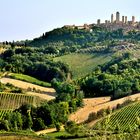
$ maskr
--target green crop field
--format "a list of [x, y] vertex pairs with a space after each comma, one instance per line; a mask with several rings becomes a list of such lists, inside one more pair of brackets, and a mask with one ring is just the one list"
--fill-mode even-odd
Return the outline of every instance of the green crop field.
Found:
[[14, 111], [13, 110], [18, 108], [22, 105], [27, 103], [29, 104], [36, 105], [40, 103], [40, 102], [39, 98], [32, 96], [30, 96], [25, 94], [21, 94], [5, 93], [0, 93], [0, 119], [2, 119], [4, 115], [8, 112]]
[[138, 128], [140, 124], [140, 102], [135, 102], [137, 103], [134, 103], [123, 108], [116, 112], [111, 115], [109, 115], [100, 121], [96, 123], [93, 127], [95, 129], [103, 129], [103, 130], [105, 129], [109, 131], [125, 131], [130, 132], [128, 131], [136, 130], [137, 126]]
[[59, 57], [54, 58], [54, 61], [61, 61], [69, 65], [71, 70], [72, 70], [73, 78], [79, 78], [88, 74], [92, 72], [94, 68], [105, 63], [110, 61], [111, 59], [111, 55], [107, 54], [109, 55], [101, 54], [94, 54], [82, 53], [84, 54], [80, 53], [72, 53], [74, 54], [70, 54]]
[[41, 81], [33, 77], [27, 75], [14, 73], [12, 73], [11, 72], [10, 77], [15, 79], [20, 80], [34, 84], [46, 87], [51, 87], [51, 84], [43, 81]]

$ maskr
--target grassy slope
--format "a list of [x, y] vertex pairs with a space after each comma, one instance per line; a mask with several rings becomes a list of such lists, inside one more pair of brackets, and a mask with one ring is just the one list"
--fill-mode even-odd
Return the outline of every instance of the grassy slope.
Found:
[[59, 57], [54, 58], [54, 61], [61, 61], [67, 63], [70, 67], [72, 71], [73, 76], [74, 80], [75, 78], [79, 78], [88, 74], [91, 73], [96, 66], [101, 65], [111, 60], [111, 58], [109, 54], [76, 54], [72, 53], [74, 54], [70, 54]]
[[15, 79], [24, 81], [34, 84], [46, 87], [51, 87], [51, 84], [46, 82], [41, 81], [33, 77], [27, 75], [14, 73], [12, 73], [11, 72], [10, 77]]

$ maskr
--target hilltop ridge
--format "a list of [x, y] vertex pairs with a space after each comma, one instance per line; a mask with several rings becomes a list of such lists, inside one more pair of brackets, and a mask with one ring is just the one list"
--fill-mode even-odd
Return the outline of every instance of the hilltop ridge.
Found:
[[137, 22], [135, 16], [132, 16], [132, 18], [129, 22], [128, 19], [128, 17], [126, 16], [122, 16], [122, 19], [119, 18], [121, 17], [119, 12], [116, 12], [116, 18], [113, 13], [112, 15], [111, 13], [111, 19], [109, 20], [105, 20], [105, 22], [101, 22], [101, 19], [97, 19], [97, 23], [88, 24], [80, 25], [82, 26], [70, 25], [66, 25], [63, 27], [75, 29], [78, 28], [76, 29], [81, 29], [90, 30], [88, 31], [92, 32], [92, 28], [94, 28], [96, 26], [100, 27], [104, 27], [112, 31], [112, 30], [116, 30], [121, 28], [127, 32], [127, 31], [134, 30], [140, 30], [140, 23], [138, 20]]

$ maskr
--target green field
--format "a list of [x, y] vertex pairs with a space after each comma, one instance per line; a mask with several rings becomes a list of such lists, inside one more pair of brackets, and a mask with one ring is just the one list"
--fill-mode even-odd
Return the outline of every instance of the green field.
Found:
[[10, 77], [15, 79], [24, 81], [38, 85], [46, 87], [51, 87], [51, 84], [43, 81], [41, 81], [33, 77], [27, 75], [14, 73], [12, 73], [11, 72]]
[[134, 103], [123, 108], [116, 112], [111, 115], [109, 115], [105, 118], [98, 122], [92, 127], [95, 129], [101, 130], [116, 131], [124, 131], [128, 132], [131, 131], [135, 131], [140, 125], [140, 102], [135, 102], [137, 103]]
[[61, 61], [69, 65], [71, 70], [72, 70], [73, 79], [74, 78], [79, 78], [84, 76], [92, 72], [94, 68], [105, 63], [110, 61], [111, 59], [111, 53], [110, 55], [108, 54], [89, 54], [85, 53], [81, 54], [83, 53], [77, 54], [79, 53], [72, 53], [74, 54], [70, 54], [59, 57], [54, 58], [54, 61]]

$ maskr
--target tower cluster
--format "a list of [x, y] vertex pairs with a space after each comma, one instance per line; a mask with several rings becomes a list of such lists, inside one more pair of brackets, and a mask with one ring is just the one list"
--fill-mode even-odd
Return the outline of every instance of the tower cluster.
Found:
[[[128, 20], [127, 16], [122, 16], [122, 19], [119, 12], [116, 12], [116, 19], [115, 19], [113, 14], [111, 14], [111, 23], [123, 23], [127, 24], [128, 22]], [[130, 21], [129, 22], [131, 22], [133, 25], [135, 22], [135, 16], [132, 16], [132, 20]]]
[[[121, 23], [124, 24], [128, 24], [128, 23], [133, 25], [136, 21], [135, 20], [135, 16], [132, 16], [131, 22], [130, 20], [129, 22], [127, 16], [123, 16], [121, 17], [119, 12], [116, 12], [116, 13], [115, 17], [114, 14], [111, 14], [111, 20], [105, 20], [105, 24], [111, 23], [112, 24], [117, 24]], [[98, 26], [100, 23], [101, 25], [101, 21], [99, 18], [97, 21]]]
[[121, 28], [122, 30], [122, 28], [127, 31], [136, 29], [139, 30], [140, 30], [140, 22], [135, 20], [135, 16], [132, 16], [131, 20], [129, 21], [127, 16], [123, 15], [121, 17], [120, 12], [116, 12], [115, 14], [111, 14], [111, 19], [109, 20], [105, 20], [105, 22], [101, 22], [101, 19], [99, 19], [98, 18], [97, 23], [89, 24], [85, 24], [81, 26], [71, 25], [66, 25], [63, 27], [69, 28], [76, 29], [74, 28], [79, 29], [83, 29], [87, 30], [92, 31], [93, 27], [95, 26], [104, 27], [111, 30], [116, 30]]

